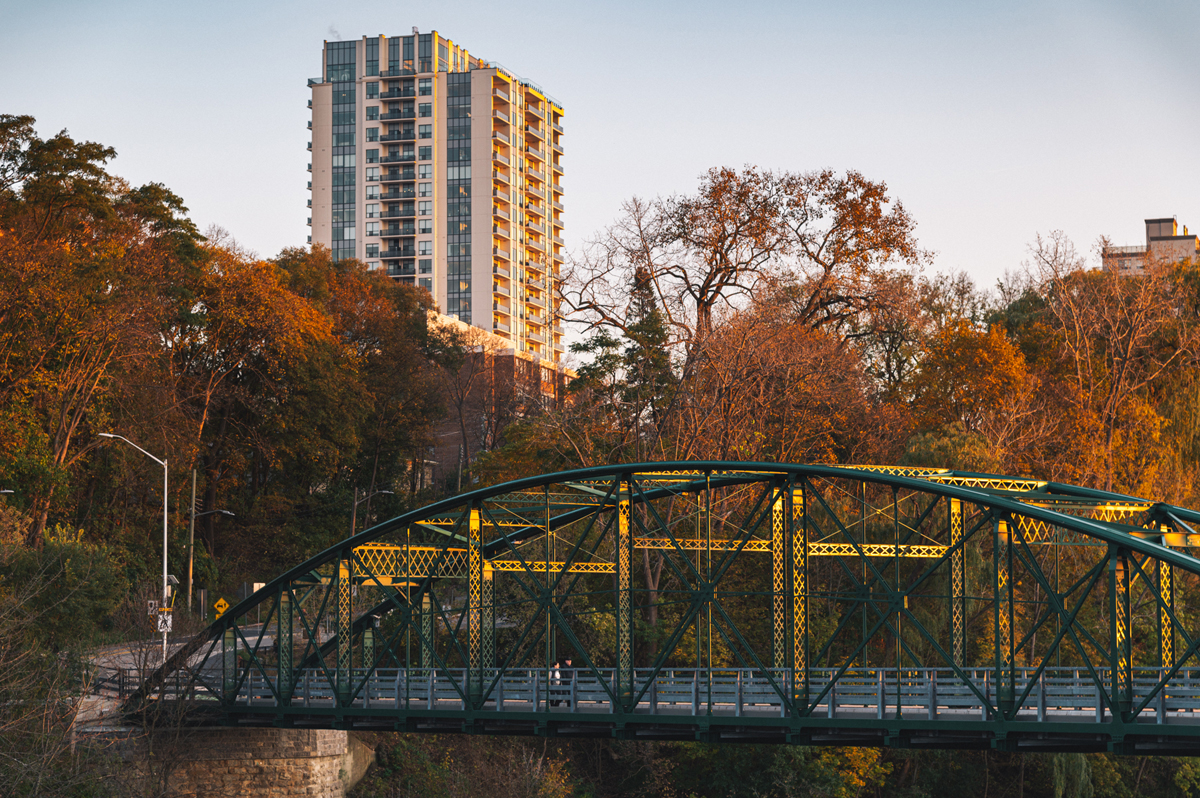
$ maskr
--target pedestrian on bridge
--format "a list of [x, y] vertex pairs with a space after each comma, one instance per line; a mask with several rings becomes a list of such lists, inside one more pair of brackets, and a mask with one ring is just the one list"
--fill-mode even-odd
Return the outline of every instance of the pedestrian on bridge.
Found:
[[571, 657], [565, 659], [565, 665], [562, 674], [562, 683], [566, 688], [563, 692], [567, 697], [565, 701], [567, 707], [571, 708], [571, 702], [570, 697], [571, 693], [570, 686], [574, 677], [574, 672]]

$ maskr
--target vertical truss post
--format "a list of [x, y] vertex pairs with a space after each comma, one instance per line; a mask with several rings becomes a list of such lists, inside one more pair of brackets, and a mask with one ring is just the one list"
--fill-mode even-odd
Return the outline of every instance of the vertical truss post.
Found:
[[347, 551], [339, 561], [337, 587], [337, 603], [336, 626], [337, 648], [336, 687], [340, 705], [348, 703], [352, 686], [351, 669], [352, 665], [351, 632], [352, 616], [352, 575], [353, 571], [352, 552]]
[[495, 611], [494, 588], [494, 571], [490, 563], [484, 562], [481, 598], [482, 630], [481, 653], [481, 666], [485, 669], [494, 667], [496, 659], [495, 652]]
[[421, 633], [420, 638], [420, 661], [422, 669], [432, 669], [434, 661], [434, 634], [435, 630], [433, 609], [430, 595], [427, 593], [422, 596], [422, 606], [420, 612]]
[[293, 665], [293, 647], [292, 643], [293, 627], [293, 606], [290, 586], [286, 585], [281, 588], [275, 644], [278, 653], [277, 688], [282, 706], [289, 705], [294, 684]]
[[364, 627], [362, 634], [362, 667], [369, 670], [374, 668], [375, 662], [375, 629], [373, 625]]
[[632, 543], [630, 509], [631, 488], [629, 475], [622, 475], [620, 483], [618, 497], [617, 571], [618, 581], [618, 615], [617, 619], [618, 657], [617, 691], [626, 707], [632, 698], [633, 691], [632, 634], [632, 597], [631, 581]]
[[470, 508], [469, 521], [468, 562], [468, 615], [469, 681], [470, 693], [473, 699], [478, 699], [482, 691], [482, 636], [483, 570], [480, 507], [474, 503]]
[[1127, 717], [1132, 708], [1132, 670], [1130, 596], [1130, 573], [1128, 553], [1123, 549], [1110, 547], [1109, 566], [1109, 583], [1111, 603], [1112, 649], [1111, 669], [1112, 677], [1112, 695], [1114, 714], [1119, 711], [1122, 717]]
[[235, 699], [238, 681], [237, 662], [237, 635], [233, 626], [228, 626], [224, 631], [222, 641], [222, 663], [225, 700], [228, 703], [233, 703]]
[[[1160, 603], [1158, 614], [1159, 637], [1160, 639], [1159, 668], [1169, 668], [1175, 665], [1174, 647], [1175, 639], [1173, 625], [1169, 611], [1174, 612], [1174, 602], [1173, 574], [1171, 565], [1161, 560], [1157, 560], [1157, 574]], [[1161, 530], [1165, 533], [1169, 531], [1169, 527], [1164, 526]]]
[[[953, 664], [962, 667], [965, 663], [966, 654], [965, 619], [966, 615], [965, 600], [965, 552], [960, 548], [951, 553], [951, 580], [950, 610], [952, 645]], [[952, 548], [960, 544], [964, 537], [964, 528], [962, 504], [958, 498], [950, 498], [948, 507], [949, 544]]]
[[772, 580], [773, 668], [782, 669], [787, 668], [788, 634], [787, 558], [785, 531], [785, 503], [786, 495], [784, 489], [777, 487], [772, 490], [771, 530]]
[[807, 597], [809, 591], [808, 580], [808, 541], [805, 498], [804, 490], [802, 486], [792, 489], [791, 531], [793, 567], [793, 608], [794, 624], [792, 676], [793, 698], [797, 711], [807, 713], [809, 697], [809, 623]]
[[1013, 586], [1012, 581], [1012, 547], [1011, 534], [1016, 525], [1010, 525], [1007, 519], [996, 518], [994, 522], [994, 574], [995, 584], [994, 597], [997, 707], [1003, 715], [1007, 715], [1012, 705], [1014, 694]]

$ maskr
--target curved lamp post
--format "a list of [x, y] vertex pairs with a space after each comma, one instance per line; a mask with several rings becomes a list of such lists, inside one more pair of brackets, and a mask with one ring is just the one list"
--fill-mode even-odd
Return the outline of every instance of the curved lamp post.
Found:
[[[165, 614], [169, 619], [170, 593], [167, 568], [168, 548], [168, 464], [167, 459], [159, 459], [125, 437], [109, 433], [98, 433], [99, 437], [119, 439], [146, 455], [163, 467], [163, 512], [162, 516], [163, 536], [162, 569], [162, 582], [163, 590], [162, 597], [164, 613], [159, 614], [161, 618]], [[162, 646], [163, 662], [165, 666], [167, 655], [168, 635], [167, 626], [163, 625], [163, 642]]]
[[354, 498], [354, 502], [352, 510], [352, 517], [351, 536], [354, 535], [356, 528], [356, 521], [357, 507], [362, 503], [378, 495], [395, 495], [391, 490], [382, 490], [376, 491], [358, 500], [358, 491], [355, 487]]

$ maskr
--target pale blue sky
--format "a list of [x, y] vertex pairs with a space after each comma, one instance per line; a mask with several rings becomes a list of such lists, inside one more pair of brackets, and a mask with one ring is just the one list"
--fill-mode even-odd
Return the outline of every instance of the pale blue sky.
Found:
[[62, 128], [118, 149], [114, 170], [134, 183], [160, 180], [182, 196], [200, 227], [217, 222], [263, 256], [306, 240], [307, 77], [319, 74], [321, 40], [434, 29], [542, 86], [566, 106], [566, 235], [572, 249], [614, 217], [623, 198], [690, 191], [709, 166], [750, 164], [787, 170], [854, 169], [886, 182], [915, 216], [922, 245], [937, 252], [936, 269], [965, 269], [984, 285], [1021, 263], [1035, 234], [1061, 228], [1086, 251], [1102, 233], [1121, 243], [1140, 243], [1144, 217], [1171, 216], [1200, 231], [1200, 4], [1193, 2], [1016, 2], [988, 4], [941, 2], [437, 3], [287, 2], [0, 2], [0, 112], [34, 114], [43, 136]]

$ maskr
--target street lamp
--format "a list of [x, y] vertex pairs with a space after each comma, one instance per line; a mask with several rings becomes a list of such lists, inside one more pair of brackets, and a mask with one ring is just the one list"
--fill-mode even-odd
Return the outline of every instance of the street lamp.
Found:
[[[168, 463], [166, 459], [159, 459], [123, 436], [109, 433], [99, 433], [99, 437], [119, 439], [141, 452], [162, 466], [164, 470], [163, 479], [163, 544], [162, 567], [163, 589], [163, 612], [160, 613], [160, 623], [163, 633], [163, 663], [165, 667], [167, 656], [169, 612], [169, 586], [167, 568], [168, 546]], [[164, 616], [167, 620], [165, 622], [161, 620]]]
[[189, 528], [188, 567], [187, 577], [188, 591], [188, 611], [191, 612], [192, 608], [193, 582], [194, 525], [195, 519], [206, 515], [217, 514], [234, 517], [235, 513], [225, 510], [210, 510], [197, 514], [195, 510], [196, 504], [196, 470], [192, 469], [192, 490], [191, 513]]
[[352, 510], [352, 517], [351, 536], [354, 535], [356, 528], [356, 515], [358, 505], [377, 495], [395, 495], [391, 490], [384, 490], [376, 491], [368, 495], [361, 499], [356, 498], [358, 497], [357, 487], [355, 487], [354, 494], [354, 502]]

